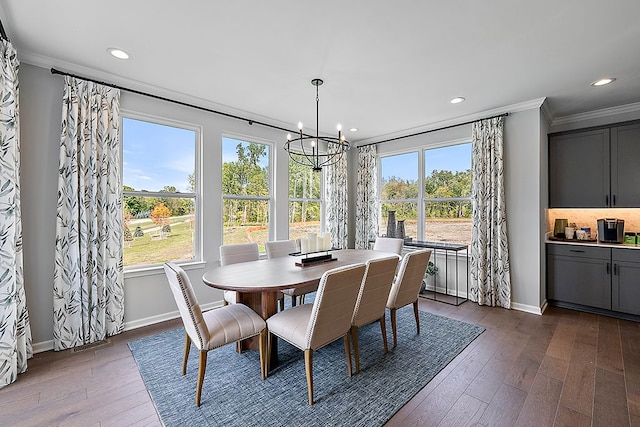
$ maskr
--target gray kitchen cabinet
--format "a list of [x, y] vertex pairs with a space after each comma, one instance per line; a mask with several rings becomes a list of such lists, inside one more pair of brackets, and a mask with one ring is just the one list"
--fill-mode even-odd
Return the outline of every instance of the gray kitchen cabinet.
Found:
[[612, 127], [610, 131], [611, 155], [611, 207], [640, 207], [640, 124]]
[[605, 207], [609, 207], [610, 179], [610, 153], [609, 128], [549, 136], [549, 207], [556, 208]]
[[629, 314], [640, 315], [640, 251], [627, 249], [612, 249], [612, 310]]
[[605, 208], [610, 207], [621, 208], [640, 207], [640, 123], [633, 123], [580, 131], [565, 132], [549, 135], [549, 208]]
[[547, 298], [553, 301], [611, 310], [611, 249], [584, 245], [569, 245], [547, 244]]

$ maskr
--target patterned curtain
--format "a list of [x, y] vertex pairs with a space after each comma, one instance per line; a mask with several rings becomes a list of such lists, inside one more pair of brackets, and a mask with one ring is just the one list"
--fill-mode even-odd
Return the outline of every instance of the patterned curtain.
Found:
[[119, 91], [97, 84], [66, 76], [64, 89], [58, 191], [54, 280], [54, 350], [60, 350], [98, 341], [122, 331], [124, 326], [124, 297], [122, 251], [122, 217], [119, 126]]
[[470, 253], [471, 261], [470, 266], [471, 272], [470, 299], [480, 305], [499, 306], [509, 309], [511, 305], [511, 289], [504, 189], [503, 156], [503, 135], [504, 117], [499, 117], [475, 122], [472, 127], [472, 198], [473, 202], [472, 223], [472, 240]]
[[355, 227], [355, 249], [368, 249], [370, 239], [374, 239], [378, 234], [378, 212], [376, 199], [377, 179], [377, 161], [376, 156], [377, 152], [376, 145], [370, 145], [362, 147], [358, 147], [358, 168], [356, 198]]
[[326, 223], [327, 229], [331, 234], [332, 244], [334, 248], [346, 249], [348, 246], [348, 204], [347, 171], [347, 159], [345, 153], [337, 163], [327, 166], [326, 181]]
[[23, 277], [22, 233], [19, 178], [20, 166], [19, 120], [18, 97], [18, 72], [19, 64], [16, 51], [9, 41], [0, 40], [0, 125], [0, 388], [15, 381], [18, 374], [27, 371], [27, 359], [32, 358], [32, 342], [30, 324], [27, 308]]

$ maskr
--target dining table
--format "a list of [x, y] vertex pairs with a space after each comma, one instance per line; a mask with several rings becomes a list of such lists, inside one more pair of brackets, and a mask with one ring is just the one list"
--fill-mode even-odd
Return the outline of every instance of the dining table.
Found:
[[[205, 272], [202, 279], [205, 284], [213, 288], [237, 292], [237, 302], [249, 306], [265, 320], [278, 312], [278, 295], [282, 290], [311, 285], [318, 285], [322, 276], [326, 271], [339, 267], [397, 255], [389, 252], [360, 249], [342, 249], [329, 251], [331, 259], [323, 262], [311, 263], [301, 266], [304, 255], [288, 256], [237, 263], [213, 268]], [[257, 336], [240, 342], [240, 349], [256, 349], [260, 346]], [[273, 340], [270, 358], [273, 367], [277, 365], [277, 340]]]

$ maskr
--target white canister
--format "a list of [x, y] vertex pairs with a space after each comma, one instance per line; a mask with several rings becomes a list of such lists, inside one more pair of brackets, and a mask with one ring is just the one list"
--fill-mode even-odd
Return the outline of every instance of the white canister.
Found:
[[574, 227], [565, 227], [565, 238], [568, 239], [573, 239], [574, 237], [574, 231], [575, 231]]

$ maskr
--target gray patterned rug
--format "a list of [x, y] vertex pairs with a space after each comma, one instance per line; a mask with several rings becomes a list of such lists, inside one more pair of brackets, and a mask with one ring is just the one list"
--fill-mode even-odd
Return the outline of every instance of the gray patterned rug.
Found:
[[[370, 324], [360, 330], [361, 373], [348, 378], [346, 370], [343, 341], [339, 340], [315, 353], [313, 360], [315, 405], [308, 406], [303, 352], [279, 339], [278, 355], [280, 364], [264, 382], [260, 378], [258, 351], [246, 351], [238, 355], [233, 344], [209, 352], [207, 367], [200, 409], [194, 405], [198, 362], [197, 353], [192, 346], [186, 377], [181, 375], [182, 354], [184, 342], [183, 329], [176, 329], [130, 342], [129, 346], [164, 426], [339, 426], [381, 426], [388, 420], [458, 354], [485, 330], [481, 327], [420, 311], [421, 335], [416, 335], [412, 307], [408, 306], [398, 311], [398, 347], [384, 356], [379, 323]], [[392, 343], [390, 322], [386, 321], [390, 347]]]

